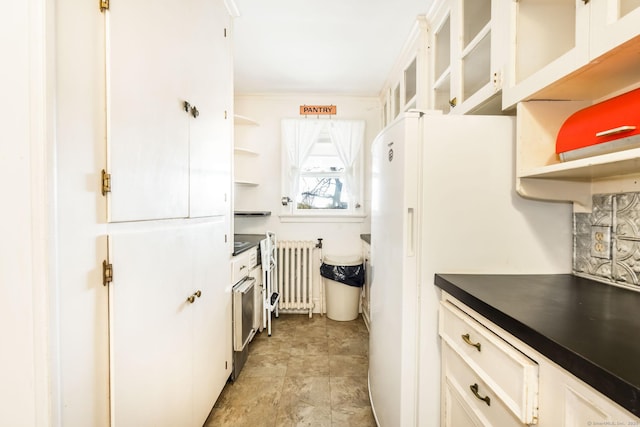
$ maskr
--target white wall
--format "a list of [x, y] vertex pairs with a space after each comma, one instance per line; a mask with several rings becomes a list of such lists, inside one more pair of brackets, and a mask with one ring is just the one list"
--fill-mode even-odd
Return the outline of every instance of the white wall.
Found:
[[[360, 233], [370, 233], [370, 144], [380, 129], [380, 104], [378, 98], [356, 97], [325, 95], [294, 94], [280, 96], [272, 95], [236, 95], [235, 100], [235, 113], [252, 119], [259, 122], [259, 126], [235, 126], [236, 146], [250, 149], [260, 153], [259, 157], [240, 160], [250, 162], [250, 176], [261, 184], [257, 187], [235, 186], [235, 210], [267, 210], [272, 212], [271, 216], [264, 218], [235, 218], [235, 233], [263, 233], [267, 230], [274, 231], [280, 240], [313, 240], [323, 238], [324, 254], [359, 254], [361, 250]], [[281, 222], [279, 215], [281, 211], [281, 158], [280, 125], [282, 118], [299, 118], [299, 105], [337, 105], [336, 119], [361, 119], [366, 121], [365, 146], [364, 197], [364, 208], [367, 216], [362, 222], [339, 222], [287, 223]], [[242, 173], [248, 172], [243, 168]]]
[[51, 167], [50, 100], [50, 47], [48, 43], [50, 32], [49, 0], [30, 0], [22, 2], [8, 2], [0, 16], [0, 48], [6, 63], [0, 70], [0, 90], [4, 101], [0, 106], [0, 126], [3, 140], [0, 144], [0, 192], [2, 196], [2, 210], [0, 214], [0, 332], [2, 339], [0, 361], [0, 426], [51, 426], [51, 390], [54, 377], [52, 370], [54, 358], [51, 354], [49, 318], [51, 268], [50, 247], [53, 243], [51, 197]]

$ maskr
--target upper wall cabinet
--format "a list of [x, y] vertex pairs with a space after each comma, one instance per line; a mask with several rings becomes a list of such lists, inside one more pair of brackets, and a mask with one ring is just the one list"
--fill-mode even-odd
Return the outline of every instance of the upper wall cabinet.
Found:
[[636, 0], [520, 0], [510, 2], [509, 45], [509, 60], [503, 91], [503, 109], [513, 108], [518, 101], [534, 99], [598, 99], [635, 84], [640, 80], [637, 63], [637, 51], [640, 44], [640, 1]]
[[110, 175], [111, 191], [108, 195], [108, 219], [112, 222], [218, 215], [225, 214], [225, 196], [230, 193], [231, 147], [231, 109], [233, 97], [230, 33], [226, 30], [231, 21], [222, 1], [190, 0], [186, 2], [161, 0], [150, 7], [145, 2], [113, 2], [106, 13], [107, 139], [107, 171]]
[[427, 55], [428, 35], [427, 22], [425, 16], [419, 16], [416, 21], [397, 61], [381, 93], [383, 107], [381, 120], [384, 127], [395, 119], [400, 113], [413, 109], [424, 109], [428, 108], [426, 84], [427, 68]]
[[590, 53], [593, 58], [599, 57], [614, 48], [632, 39], [640, 34], [640, 0], [619, 0], [615, 1], [605, 0], [592, 0], [591, 5], [591, 10]]
[[437, 3], [428, 17], [432, 27], [430, 44], [431, 48], [431, 107], [448, 113], [459, 114], [475, 113], [496, 114], [502, 112], [500, 96], [502, 85], [502, 76], [507, 54], [505, 8], [500, 6], [500, 0], [450, 0]]

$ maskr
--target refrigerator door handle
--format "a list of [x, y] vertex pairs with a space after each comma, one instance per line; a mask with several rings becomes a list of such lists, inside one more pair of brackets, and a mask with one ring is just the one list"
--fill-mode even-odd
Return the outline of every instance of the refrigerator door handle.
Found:
[[414, 230], [415, 226], [414, 219], [414, 208], [408, 208], [407, 213], [407, 256], [414, 256], [415, 248]]

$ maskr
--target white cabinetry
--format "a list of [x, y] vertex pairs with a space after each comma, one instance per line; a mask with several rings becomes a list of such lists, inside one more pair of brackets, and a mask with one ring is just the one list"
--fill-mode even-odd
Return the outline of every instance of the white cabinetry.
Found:
[[592, 57], [597, 57], [624, 43], [640, 34], [640, 0], [620, 0], [616, 1], [598, 0], [591, 0], [591, 11], [590, 52]]
[[109, 288], [111, 370], [111, 411], [113, 424], [119, 426], [201, 426], [226, 382], [231, 370], [231, 298], [224, 257], [226, 223], [222, 217], [217, 222], [168, 228], [148, 227], [148, 229], [131, 231], [131, 227], [120, 227], [110, 235], [110, 260], [114, 267], [114, 278]]
[[561, 162], [555, 152], [555, 146], [557, 133], [566, 118], [575, 112], [590, 105], [589, 101], [530, 101], [517, 104], [517, 129], [516, 190], [525, 197], [548, 200], [573, 201], [575, 211], [591, 211], [592, 194], [631, 191], [638, 191], [638, 175], [640, 171], [640, 149], [630, 149], [613, 153], [604, 154], [576, 160]]
[[432, 24], [431, 43], [432, 51], [431, 92], [432, 108], [457, 114], [474, 113], [500, 113], [502, 109], [500, 96], [503, 70], [507, 58], [506, 29], [506, 9], [498, 0], [448, 0], [437, 3], [429, 17]]
[[481, 420], [488, 420], [481, 425], [509, 426], [534, 423], [537, 418], [538, 380], [538, 365], [499, 337], [489, 331], [450, 302], [443, 302], [440, 308], [440, 335], [444, 341], [443, 350], [443, 383], [455, 388], [465, 402], [469, 402], [467, 408]]
[[426, 78], [428, 71], [427, 60], [428, 30], [426, 18], [422, 16], [418, 16], [395, 65], [390, 74], [389, 80], [384, 85], [381, 95], [383, 105], [382, 118], [383, 127], [393, 121], [400, 113], [413, 109], [428, 109]]
[[637, 23], [640, 16], [640, 3], [636, 0], [619, 1], [599, 0], [586, 1], [580, 0], [518, 0], [510, 3], [509, 44], [509, 62], [503, 90], [503, 108], [511, 108], [519, 101], [531, 99], [595, 99], [638, 83], [640, 76], [637, 65], [637, 50], [640, 43], [640, 27]]
[[202, 426], [231, 372], [231, 284], [228, 266], [230, 217], [232, 122], [229, 113], [233, 100], [230, 19], [223, 0], [189, 0], [179, 3], [161, 0], [151, 5], [144, 2], [113, 2], [105, 13], [106, 47], [106, 87], [107, 171], [110, 175], [111, 192], [107, 192], [109, 256], [105, 264], [112, 264], [113, 279], [109, 286], [110, 405], [112, 424], [119, 426]]
[[189, 0], [188, 5], [162, 0], [151, 7], [143, 2], [115, 2], [107, 12], [106, 84], [107, 90], [107, 171], [111, 176], [111, 192], [108, 196], [109, 221], [113, 222], [206, 216], [224, 214], [230, 189], [230, 152], [231, 124], [226, 110], [232, 105], [232, 66], [230, 50], [229, 18], [222, 1]]
[[639, 419], [606, 397], [512, 336], [456, 299], [443, 292], [440, 310], [440, 335], [442, 339], [442, 425], [447, 427], [470, 426], [488, 426], [501, 427], [535, 425], [542, 427], [575, 427], [589, 425], [638, 425]]

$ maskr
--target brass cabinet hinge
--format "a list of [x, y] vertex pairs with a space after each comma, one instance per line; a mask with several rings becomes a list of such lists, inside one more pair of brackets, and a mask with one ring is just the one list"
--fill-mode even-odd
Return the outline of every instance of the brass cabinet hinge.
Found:
[[107, 173], [103, 168], [102, 173], [102, 189], [101, 191], [103, 196], [106, 196], [107, 193], [111, 192], [111, 174]]
[[104, 260], [102, 265], [103, 279], [103, 286], [107, 286], [109, 284], [113, 281], [113, 266], [105, 260]]
[[109, 9], [109, 4], [110, 0], [100, 0], [100, 11], [103, 12]]

